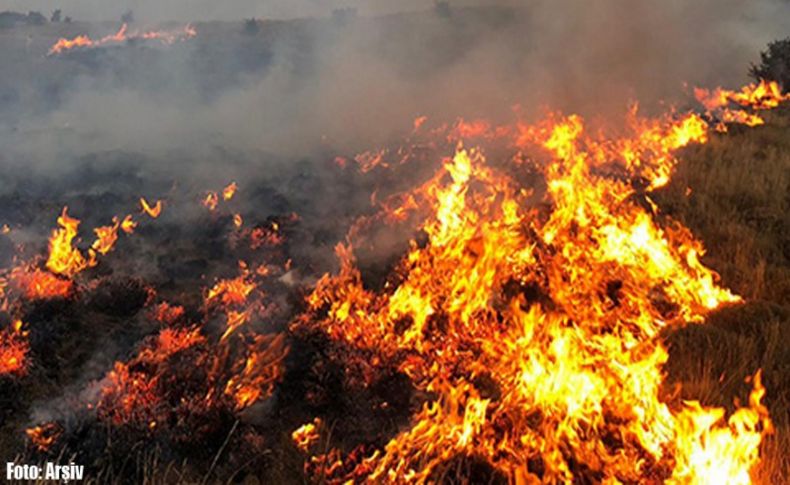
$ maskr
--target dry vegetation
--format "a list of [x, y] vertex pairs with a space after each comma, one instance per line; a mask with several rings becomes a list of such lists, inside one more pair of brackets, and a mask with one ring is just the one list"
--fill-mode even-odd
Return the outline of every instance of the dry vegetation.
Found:
[[681, 385], [680, 397], [700, 399], [705, 403], [730, 406], [739, 395], [743, 399], [748, 387], [743, 380], [756, 369], [763, 369], [768, 396], [767, 400], [777, 431], [764, 445], [764, 462], [758, 473], [759, 483], [774, 484], [788, 483], [790, 474], [790, 350], [787, 337], [790, 330], [790, 112], [786, 109], [770, 116], [767, 125], [751, 129], [734, 129], [729, 133], [715, 136], [707, 145], [690, 149], [684, 156], [671, 185], [660, 195], [658, 202], [666, 214], [680, 220], [704, 241], [708, 250], [706, 262], [720, 273], [723, 284], [746, 298], [746, 304], [722, 310], [711, 317], [706, 325], [688, 327], [667, 336], [671, 354], [667, 369], [670, 381]]

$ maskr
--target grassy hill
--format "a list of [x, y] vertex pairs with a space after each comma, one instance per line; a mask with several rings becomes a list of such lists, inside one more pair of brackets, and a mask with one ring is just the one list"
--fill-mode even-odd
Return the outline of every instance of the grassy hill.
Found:
[[658, 197], [658, 204], [666, 214], [683, 222], [703, 241], [708, 251], [703, 261], [720, 273], [723, 285], [732, 289], [747, 300], [744, 304], [722, 310], [712, 316], [705, 325], [688, 327], [667, 335], [670, 357], [667, 367], [669, 382], [682, 384], [680, 398], [699, 399], [704, 403], [731, 407], [735, 396], [747, 396], [744, 378], [762, 368], [767, 394], [766, 400], [778, 432], [765, 443], [765, 461], [760, 473], [761, 483], [787, 483], [790, 476], [790, 324], [790, 109], [785, 108], [770, 115], [766, 125], [754, 128], [734, 128], [728, 133], [715, 135], [707, 145], [688, 149], [671, 183]]

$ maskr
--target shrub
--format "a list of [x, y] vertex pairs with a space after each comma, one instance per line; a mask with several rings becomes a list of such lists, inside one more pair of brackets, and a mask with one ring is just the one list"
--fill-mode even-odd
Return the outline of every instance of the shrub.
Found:
[[761, 60], [759, 65], [752, 65], [750, 71], [750, 75], [756, 79], [763, 79], [775, 81], [781, 84], [785, 90], [790, 89], [790, 37], [783, 40], [778, 40], [769, 44], [767, 50], [761, 52]]

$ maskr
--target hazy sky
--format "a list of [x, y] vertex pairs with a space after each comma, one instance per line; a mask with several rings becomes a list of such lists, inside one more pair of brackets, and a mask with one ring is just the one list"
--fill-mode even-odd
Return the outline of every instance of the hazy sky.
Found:
[[[115, 20], [126, 10], [131, 9], [139, 20], [207, 20], [220, 19], [224, 20], [254, 17], [265, 18], [284, 18], [319, 15], [328, 15], [335, 7], [357, 7], [361, 14], [390, 12], [400, 10], [427, 8], [433, 7], [433, 0], [227, 0], [223, 1], [215, 0], [0, 0], [0, 10], [14, 10], [19, 11], [38, 10], [48, 13], [57, 8], [61, 8], [65, 15], [84, 20]], [[470, 0], [456, 1], [450, 4], [469, 4]]]

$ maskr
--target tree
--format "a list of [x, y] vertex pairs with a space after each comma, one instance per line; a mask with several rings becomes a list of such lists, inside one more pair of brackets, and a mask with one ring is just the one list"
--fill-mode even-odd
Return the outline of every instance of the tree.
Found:
[[762, 79], [778, 82], [785, 90], [790, 90], [790, 37], [785, 39], [775, 41], [769, 44], [767, 50], [761, 52], [761, 61], [759, 65], [752, 64], [750, 71], [750, 75], [757, 80]]
[[250, 19], [245, 19], [244, 24], [244, 28], [243, 30], [245, 34], [250, 35], [256, 35], [260, 30], [260, 26], [258, 20], [255, 18], [248, 18]]
[[54, 23], [58, 23], [61, 22], [62, 13], [61, 9], [57, 9], [52, 12], [52, 14], [50, 20], [50, 22]]
[[43, 25], [47, 23], [46, 17], [39, 12], [34, 11], [30, 11], [27, 16], [27, 23], [30, 25]]

